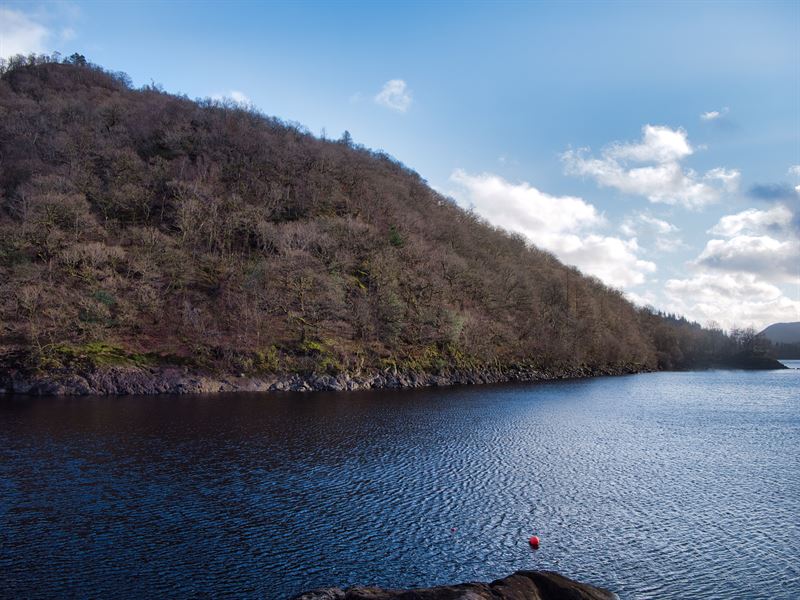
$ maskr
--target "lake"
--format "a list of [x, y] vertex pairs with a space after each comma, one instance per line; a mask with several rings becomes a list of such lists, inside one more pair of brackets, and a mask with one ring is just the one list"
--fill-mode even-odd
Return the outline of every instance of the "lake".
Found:
[[[799, 598], [800, 587], [800, 370], [762, 372], [722, 371], [647, 374], [543, 384], [515, 384], [401, 391], [98, 398], [0, 398], [0, 594], [4, 597], [185, 597], [199, 595], [281, 599], [314, 587], [362, 583], [401, 587], [496, 579], [519, 569], [548, 569], [617, 591], [621, 598]], [[526, 539], [535, 532], [543, 541], [539, 551], [530, 550]]]

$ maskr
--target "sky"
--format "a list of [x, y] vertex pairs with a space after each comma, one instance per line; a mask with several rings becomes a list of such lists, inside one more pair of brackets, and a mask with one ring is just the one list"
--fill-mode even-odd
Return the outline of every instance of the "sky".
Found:
[[356, 143], [385, 151], [419, 173], [431, 186], [492, 223], [525, 235], [531, 242], [624, 292], [635, 302], [726, 328], [752, 326], [760, 329], [773, 322], [800, 321], [800, 2], [390, 2], [21, 2], [1, 0], [0, 5], [0, 56], [34, 52], [80, 53], [107, 69], [128, 72], [136, 86], [154, 83], [192, 98], [230, 98], [335, 139], [348, 129]]

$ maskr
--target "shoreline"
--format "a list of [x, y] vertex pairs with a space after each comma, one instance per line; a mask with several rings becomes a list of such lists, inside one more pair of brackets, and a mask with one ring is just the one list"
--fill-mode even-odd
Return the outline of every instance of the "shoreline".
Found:
[[247, 376], [243, 374], [217, 374], [180, 367], [141, 367], [119, 366], [100, 368], [79, 372], [69, 371], [46, 374], [26, 374], [20, 371], [5, 373], [0, 372], [0, 394], [40, 396], [127, 395], [146, 395], [236, 392], [288, 392], [343, 391], [378, 389], [404, 389], [517, 382], [540, 382], [654, 372], [643, 365], [623, 364], [598, 367], [583, 366], [540, 369], [525, 367], [466, 369], [455, 369], [439, 373], [403, 372], [392, 369], [354, 374], [344, 372], [336, 375], [324, 374], [278, 374], [258, 376]]
[[[660, 370], [633, 363], [596, 366], [556, 366], [545, 368], [515, 365], [504, 367], [497, 366], [466, 369], [453, 368], [434, 373], [418, 371], [403, 371], [392, 368], [355, 373], [321, 374], [280, 373], [257, 375], [218, 373], [178, 366], [139, 366], [123, 365], [87, 368], [79, 370], [64, 369], [50, 373], [32, 373], [17, 369], [0, 370], [0, 395], [57, 396], [74, 396], [97, 395], [103, 396], [219, 393], [228, 392], [291, 392], [346, 391], [381, 389], [406, 389], [519, 382], [530, 383], [659, 372]], [[681, 369], [677, 371], [722, 369], [729, 370], [769, 370], [790, 368], [779, 361], [762, 357], [751, 362], [734, 361], [730, 363], [698, 365], [695, 369]]]

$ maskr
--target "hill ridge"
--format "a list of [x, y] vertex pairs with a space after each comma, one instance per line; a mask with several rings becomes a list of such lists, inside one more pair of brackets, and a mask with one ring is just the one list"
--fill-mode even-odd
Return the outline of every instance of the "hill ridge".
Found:
[[430, 188], [418, 174], [385, 154], [354, 145], [348, 134], [336, 141], [319, 139], [299, 127], [230, 102], [198, 101], [165, 93], [155, 85], [134, 90], [125, 74], [110, 73], [73, 54], [64, 64], [49, 57], [17, 58], [4, 65], [0, 79], [0, 154], [3, 158], [0, 184], [0, 362], [7, 373], [72, 374], [115, 368], [151, 369], [178, 365], [198, 372], [252, 376], [467, 372], [590, 368], [594, 370], [680, 368], [711, 364], [748, 350], [738, 339], [632, 305], [621, 293], [561, 262], [519, 236], [497, 229]]
[[800, 322], [781, 322], [775, 323], [768, 326], [758, 334], [776, 344], [800, 344]]

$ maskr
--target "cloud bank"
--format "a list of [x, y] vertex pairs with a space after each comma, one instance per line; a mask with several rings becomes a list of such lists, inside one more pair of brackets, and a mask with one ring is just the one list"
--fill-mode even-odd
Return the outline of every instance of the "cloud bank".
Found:
[[575, 196], [554, 196], [541, 191], [526, 182], [512, 183], [497, 175], [486, 173], [474, 175], [458, 169], [449, 178], [456, 188], [453, 194], [461, 205], [474, 211], [492, 224], [521, 234], [537, 246], [551, 252], [564, 262], [573, 265], [613, 286], [626, 287], [643, 283], [648, 275], [656, 271], [655, 263], [638, 258], [639, 247], [635, 238], [625, 239], [600, 234], [597, 230], [606, 224], [604, 218], [594, 206]]
[[717, 320], [725, 327], [754, 325], [758, 329], [772, 322], [800, 320], [800, 302], [788, 296], [783, 288], [800, 285], [800, 245], [793, 228], [794, 215], [788, 207], [780, 204], [765, 210], [751, 209], [722, 217], [707, 233], [718, 237], [707, 241], [705, 248], [689, 266], [695, 271], [689, 278], [668, 280], [665, 285], [665, 294], [672, 304], [673, 309], [700, 321]]
[[792, 221], [792, 212], [785, 205], [777, 205], [767, 210], [749, 209], [735, 214], [722, 217], [716, 225], [708, 230], [709, 234], [727, 237], [732, 237], [742, 233], [762, 233], [770, 231], [780, 232], [788, 229]]
[[587, 149], [569, 150], [561, 156], [567, 174], [588, 177], [595, 180], [600, 186], [614, 188], [626, 194], [645, 197], [652, 203], [674, 204], [696, 209], [718, 201], [723, 193], [737, 190], [740, 175], [738, 171], [719, 167], [708, 171], [702, 175], [683, 167], [681, 162], [694, 153], [685, 130], [647, 124], [643, 127], [641, 141], [628, 143], [616, 142], [603, 149], [599, 158], [592, 157]]
[[759, 330], [769, 324], [776, 322], [788, 322], [800, 320], [800, 302], [791, 299], [785, 295], [779, 287], [760, 280], [756, 275], [736, 273], [722, 274], [701, 273], [693, 277], [684, 279], [669, 279], [665, 285], [665, 293], [671, 304], [671, 309], [676, 311], [702, 323], [713, 321], [725, 328], [752, 326]]
[[779, 204], [767, 210], [749, 209], [735, 214], [722, 217], [718, 223], [708, 232], [726, 239], [710, 239], [694, 263], [709, 270], [736, 273], [747, 273], [773, 283], [800, 283], [800, 242], [794, 234], [792, 226], [793, 214], [789, 208]]

